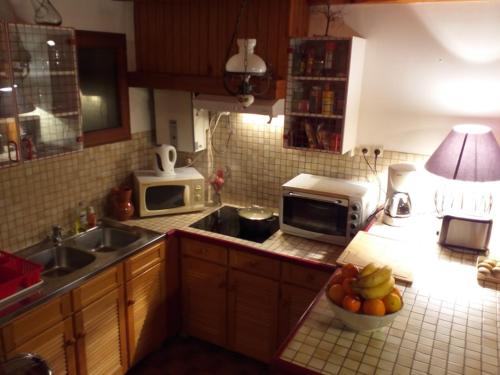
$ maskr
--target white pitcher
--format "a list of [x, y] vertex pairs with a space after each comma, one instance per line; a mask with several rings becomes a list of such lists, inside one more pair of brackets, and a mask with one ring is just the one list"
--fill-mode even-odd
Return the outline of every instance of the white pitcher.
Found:
[[167, 145], [163, 144], [155, 148], [154, 153], [154, 158], [153, 163], [155, 172], [157, 176], [166, 176], [175, 175], [174, 167], [177, 159], [177, 153], [175, 147], [171, 145]]

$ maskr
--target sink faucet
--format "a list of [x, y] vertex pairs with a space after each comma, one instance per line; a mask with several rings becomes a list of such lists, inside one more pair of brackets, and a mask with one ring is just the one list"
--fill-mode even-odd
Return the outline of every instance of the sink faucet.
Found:
[[61, 246], [62, 242], [62, 230], [61, 226], [57, 225], [54, 225], [52, 228], [52, 232], [51, 239], [54, 245], [57, 246]]

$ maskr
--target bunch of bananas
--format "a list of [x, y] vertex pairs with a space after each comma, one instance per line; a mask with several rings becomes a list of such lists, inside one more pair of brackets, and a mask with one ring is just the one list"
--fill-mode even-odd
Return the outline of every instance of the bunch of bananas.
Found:
[[393, 289], [395, 284], [395, 280], [393, 276], [391, 267], [385, 266], [380, 267], [373, 263], [370, 263], [363, 268], [359, 275], [359, 279], [353, 283], [352, 287], [355, 292], [360, 294], [364, 299], [373, 299], [382, 298], [389, 294]]

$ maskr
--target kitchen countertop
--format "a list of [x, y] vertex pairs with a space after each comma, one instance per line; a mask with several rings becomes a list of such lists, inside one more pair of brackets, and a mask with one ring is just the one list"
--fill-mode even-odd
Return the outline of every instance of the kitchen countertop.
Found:
[[[105, 269], [118, 263], [165, 237], [164, 233], [152, 231], [142, 227], [134, 228], [127, 227], [127, 229], [141, 235], [140, 239], [125, 247], [116, 251], [106, 252], [101, 253], [97, 252], [93, 253], [95, 260], [88, 265], [63, 276], [54, 278], [41, 276], [43, 281], [41, 285], [34, 288], [32, 292], [27, 293], [23, 293], [18, 297], [13, 298], [10, 302], [2, 302], [0, 305], [0, 326], [4, 325], [14, 318], [59, 295], [61, 295], [79, 286], [89, 279]], [[38, 244], [15, 253], [16, 256], [26, 257], [38, 252], [42, 249], [47, 249], [54, 246], [50, 242], [45, 241]], [[118, 228], [122, 228], [122, 223], [111, 221], [106, 221], [108, 225]], [[67, 239], [63, 241], [62, 246], [71, 246], [71, 239]]]
[[316, 374], [485, 374], [499, 375], [500, 371], [499, 361], [500, 357], [500, 296], [498, 284], [478, 282], [475, 266], [476, 256], [453, 252], [436, 244], [436, 228], [432, 220], [422, 219], [405, 228], [397, 228], [378, 223], [370, 229], [370, 233], [402, 241], [401, 246], [410, 243], [415, 249], [415, 255], [412, 260], [415, 281], [411, 285], [399, 284], [399, 289], [403, 292], [404, 308], [392, 324], [374, 333], [364, 333], [348, 330], [334, 315], [330, 302], [322, 291], [287, 340], [282, 345], [273, 363], [279, 373]]
[[263, 243], [258, 243], [189, 227], [190, 225], [219, 208], [220, 207], [211, 207], [199, 212], [184, 214], [162, 216], [147, 218], [127, 220], [126, 224], [137, 226], [160, 232], [168, 232], [175, 229], [194, 234], [221, 240], [221, 241], [234, 243], [266, 252], [322, 264], [334, 265], [338, 257], [344, 249], [343, 247], [306, 239], [286, 234], [279, 230]]

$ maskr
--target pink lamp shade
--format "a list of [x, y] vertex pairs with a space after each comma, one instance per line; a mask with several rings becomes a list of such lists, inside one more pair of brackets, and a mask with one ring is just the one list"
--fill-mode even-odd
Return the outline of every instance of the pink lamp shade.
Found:
[[494, 135], [489, 127], [481, 125], [456, 125], [451, 131], [425, 164], [425, 168], [430, 172], [439, 176], [451, 179], [467, 181], [496, 181], [500, 180], [500, 147], [496, 140]]

